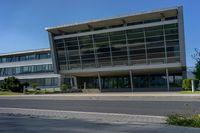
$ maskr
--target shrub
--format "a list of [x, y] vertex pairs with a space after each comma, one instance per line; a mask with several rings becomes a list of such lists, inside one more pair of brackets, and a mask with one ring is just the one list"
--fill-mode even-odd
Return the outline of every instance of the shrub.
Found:
[[32, 83], [31, 86], [35, 91], [38, 86], [38, 84], [34, 83]]
[[191, 80], [194, 80], [194, 84], [195, 88], [198, 88], [199, 82], [199, 80], [194, 78], [192, 79], [184, 79], [182, 82], [182, 88], [187, 91], [187, 90], [191, 90], [192, 88], [191, 84]]
[[1, 89], [2, 88], [8, 91], [17, 92], [23, 92], [24, 85], [25, 86], [29, 85], [27, 84], [25, 84], [25, 85], [20, 82], [19, 79], [18, 79], [13, 76], [11, 77], [6, 78], [3, 80], [3, 84], [1, 85]]
[[61, 86], [60, 87], [62, 92], [66, 92], [70, 90], [70, 87], [66, 84], [61, 84]]

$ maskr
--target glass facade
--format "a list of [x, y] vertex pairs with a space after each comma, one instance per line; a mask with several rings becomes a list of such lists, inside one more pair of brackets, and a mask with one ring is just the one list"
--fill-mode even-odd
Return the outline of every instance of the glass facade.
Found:
[[34, 84], [32, 83], [36, 84], [35, 83], [39, 85], [40, 86], [58, 86], [58, 82], [59, 84], [58, 79], [59, 78], [38, 78], [36, 79], [22, 79], [19, 81], [24, 82], [28, 82], [30, 84]]
[[0, 57], [0, 63], [5, 63], [14, 62], [25, 61], [38, 60], [43, 59], [47, 59], [51, 58], [50, 52], [46, 52], [42, 53], [38, 53], [28, 54], [18, 55], [14, 55], [4, 56]]
[[[164, 74], [150, 74], [138, 75], [134, 75], [132, 76], [133, 84], [134, 91], [166, 91], [167, 85], [167, 81], [166, 74], [162, 73]], [[102, 76], [101, 79], [102, 92], [111, 91], [132, 91], [131, 89], [130, 76], [128, 75], [124, 76]], [[78, 88], [84, 88], [84, 84], [86, 84], [86, 88], [89, 89], [99, 88], [98, 78], [96, 77], [78, 77], [78, 84], [79, 84]], [[182, 77], [182, 75], [180, 74], [170, 74], [169, 77], [169, 81], [171, 89], [172, 90], [177, 90], [174, 88], [181, 87]]]
[[14, 67], [0, 68], [0, 76], [10, 76], [22, 74], [25, 74], [38, 73], [53, 72], [53, 68], [52, 64], [46, 64], [44, 65], [36, 65], [26, 66]]
[[[29, 84], [33, 84], [33, 83], [38, 85], [41, 86], [46, 86], [46, 87], [50, 86], [48, 87], [53, 86], [58, 86], [59, 85], [58, 82], [59, 84], [58, 78], [52, 78], [54, 77], [50, 78], [44, 78], [30, 79], [20, 79], [19, 78], [20, 82], [25, 83], [23, 82], [28, 82]], [[3, 80], [0, 80], [0, 86], [3, 82]]]
[[[16, 76], [25, 75], [23, 76], [28, 76], [30, 75], [29, 79], [18, 79], [22, 82], [27, 82], [30, 84], [35, 83], [39, 85], [40, 86], [58, 86], [59, 84], [59, 77], [54, 77], [40, 78], [39, 76], [43, 74], [53, 74], [53, 66], [50, 60], [48, 64], [45, 63], [45, 64], [38, 65], [36, 61], [33, 66], [31, 62], [31, 65], [27, 65], [30, 63], [27, 63], [27, 64], [23, 62], [23, 66], [17, 66], [12, 62], [30, 61], [34, 61], [45, 59], [51, 59], [51, 57], [50, 50], [36, 50], [36, 51], [24, 53], [15, 54], [5, 55], [1, 55], [0, 60], [0, 77]], [[13, 67], [6, 67], [5, 68], [4, 63], [13, 63], [11, 66]], [[31, 74], [37, 75], [38, 73], [38, 78], [31, 78]], [[3, 82], [3, 79], [1, 77], [0, 84]]]
[[77, 87], [91, 89], [96, 88], [101, 89], [101, 91], [155, 91], [165, 91], [173, 88], [174, 87], [180, 87], [181, 80], [184, 75], [185, 64], [184, 49], [184, 42], [182, 8], [173, 9], [136, 15], [97, 21], [61, 27], [54, 27], [48, 29], [50, 40], [53, 40], [50, 43], [53, 49], [55, 56], [56, 67], [55, 71], [64, 75], [71, 75], [77, 78]]
[[56, 53], [58, 58], [59, 69], [62, 70], [81, 69], [95, 67], [115, 66], [119, 66], [145, 64], [173, 63], [180, 62], [180, 51], [178, 31], [178, 23], [174, 23], [170, 24], [156, 26], [133, 29], [123, 30], [111, 32], [81, 36], [60, 39], [56, 39], [55, 42]]

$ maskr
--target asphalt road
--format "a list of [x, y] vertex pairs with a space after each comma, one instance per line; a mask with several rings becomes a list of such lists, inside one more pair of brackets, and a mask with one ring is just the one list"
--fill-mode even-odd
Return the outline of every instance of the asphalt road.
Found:
[[139, 133], [137, 132], [144, 133], [150, 132], [153, 133], [153, 132], [160, 133], [199, 133], [200, 129], [198, 128], [191, 128], [183, 127], [171, 126], [163, 124], [152, 124], [138, 123], [134, 124], [118, 123], [102, 123], [91, 121], [87, 121], [75, 119], [65, 119], [61, 120], [57, 119], [50, 119], [34, 117], [22, 116], [8, 116], [0, 114], [0, 132], [3, 133], [34, 133], [38, 132], [45, 133], [123, 133]]
[[130, 114], [143, 115], [149, 115], [166, 116], [170, 114], [187, 114], [200, 113], [200, 101], [185, 101], [187, 102], [181, 101], [114, 101], [92, 100], [42, 100], [20, 99], [12, 99], [12, 100], [8, 98], [9, 99], [0, 99], [0, 107], [19, 108], [39, 109], [60, 110], [74, 111], [93, 112], [114, 113]]

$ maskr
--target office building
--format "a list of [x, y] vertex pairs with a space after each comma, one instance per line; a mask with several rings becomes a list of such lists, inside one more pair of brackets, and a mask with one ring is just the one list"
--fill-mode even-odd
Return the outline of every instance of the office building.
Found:
[[4, 79], [11, 76], [15, 76], [16, 78], [20, 79], [21, 82], [28, 82], [31, 84], [36, 84], [42, 87], [48, 88], [49, 87], [56, 87], [59, 85], [59, 81], [60, 77], [58, 74], [54, 74], [53, 69], [52, 61], [50, 51], [50, 49], [38, 49], [40, 50], [36, 50], [22, 51], [10, 53], [0, 54], [0, 85]]
[[45, 29], [48, 31], [54, 68], [54, 72], [61, 75], [61, 83], [65, 83], [66, 76], [70, 77], [70, 83], [72, 87], [77, 88], [98, 89], [102, 92], [113, 91], [127, 91], [131, 92], [138, 91], [171, 91], [179, 89], [181, 84], [181, 80], [186, 77], [186, 66], [185, 49], [184, 32], [183, 11], [183, 7], [178, 7], [138, 13], [132, 15], [122, 16], [99, 20], [95, 20], [87, 22], [66, 25], [47, 28]]

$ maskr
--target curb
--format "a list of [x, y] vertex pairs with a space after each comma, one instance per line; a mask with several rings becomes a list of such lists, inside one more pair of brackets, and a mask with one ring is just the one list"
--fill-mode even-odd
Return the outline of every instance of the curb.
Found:
[[158, 116], [140, 115], [120, 114], [114, 113], [106, 113], [92, 112], [88, 112], [70, 111], [50, 110], [37, 109], [33, 109], [15, 108], [0, 108], [0, 114], [4, 114], [23, 115], [28, 115], [42, 117], [52, 117], [62, 119], [82, 119], [90, 121], [94, 121], [111, 122], [116, 122], [135, 123], [147, 123], [162, 124], [166, 123], [166, 121], [167, 117], [162, 116]]

